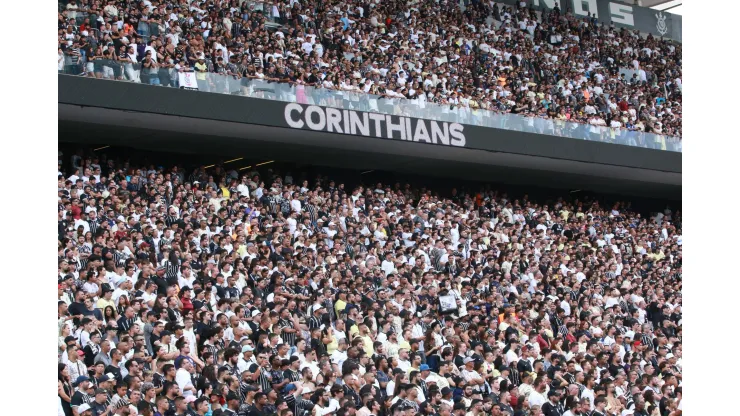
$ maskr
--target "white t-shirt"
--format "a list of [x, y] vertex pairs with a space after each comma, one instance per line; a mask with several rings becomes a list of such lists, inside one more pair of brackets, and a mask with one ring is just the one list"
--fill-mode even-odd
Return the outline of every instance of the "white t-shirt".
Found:
[[513, 350], [509, 350], [506, 354], [505, 359], [506, 357], [507, 365], [513, 362], [518, 362], [518, 357], [514, 351]]
[[541, 407], [547, 400], [546, 399], [542, 394], [536, 391], [532, 391], [529, 395], [528, 399], [527, 399], [531, 407], [537, 405]]
[[589, 399], [590, 407], [591, 410], [594, 410], [594, 391], [587, 388], [586, 387], [581, 395], [581, 398], [587, 398]]
[[176, 373], [176, 380], [175, 380], [183, 394], [183, 397], [187, 397], [193, 395], [193, 392], [188, 390], [188, 391], [184, 390], [189, 386], [192, 386], [192, 380], [188, 371], [183, 368], [179, 368]]
[[338, 351], [340, 350], [335, 350], [332, 354], [330, 358], [332, 363], [337, 364], [341, 368], [343, 363], [347, 360], [348, 357], [346, 352]]

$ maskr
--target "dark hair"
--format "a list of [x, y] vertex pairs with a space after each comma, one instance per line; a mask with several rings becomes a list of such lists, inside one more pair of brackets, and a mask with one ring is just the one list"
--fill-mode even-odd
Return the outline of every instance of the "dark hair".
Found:
[[63, 371], [66, 367], [66, 365], [62, 363], [58, 363], [58, 380], [64, 382], [62, 383], [67, 382], [69, 381], [68, 377], [66, 378], [64, 377], [62, 373]]

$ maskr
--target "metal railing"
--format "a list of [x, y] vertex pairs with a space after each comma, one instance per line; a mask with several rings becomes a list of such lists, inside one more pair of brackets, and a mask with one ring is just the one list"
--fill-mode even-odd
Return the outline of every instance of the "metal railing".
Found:
[[682, 152], [681, 139], [677, 137], [640, 131], [579, 123], [565, 120], [520, 115], [460, 106], [442, 105], [420, 100], [392, 98], [354, 91], [320, 88], [294, 83], [281, 83], [276, 80], [243, 77], [234, 75], [205, 72], [198, 72], [191, 68], [180, 70], [174, 68], [138, 63], [124, 63], [119, 61], [66, 56], [61, 73], [110, 80], [123, 81], [233, 95], [287, 102], [316, 105], [352, 110], [365, 111], [404, 116], [538, 134], [676, 152]]

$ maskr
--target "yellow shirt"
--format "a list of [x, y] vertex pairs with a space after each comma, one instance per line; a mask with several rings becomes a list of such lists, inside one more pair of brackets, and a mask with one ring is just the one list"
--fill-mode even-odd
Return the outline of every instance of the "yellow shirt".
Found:
[[360, 334], [359, 333], [359, 330], [357, 325], [355, 324], [354, 326], [353, 324], [349, 331], [349, 340], [347, 341], [354, 339], [356, 335]]
[[372, 356], [374, 351], [373, 350], [373, 343], [372, 339], [368, 336], [360, 336], [363, 342], [363, 347], [367, 355], [368, 356]]
[[230, 198], [230, 192], [227, 187], [222, 187], [219, 189], [221, 189], [223, 197], [227, 199]]
[[342, 312], [345, 310], [346, 306], [346, 302], [345, 302], [340, 299], [336, 301], [334, 306], [335, 308], [336, 315], [339, 316], [341, 312]]
[[237, 251], [237, 254], [242, 258], [244, 258], [246, 256], [247, 250], [247, 246], [245, 245], [241, 245]]
[[111, 300], [107, 300], [101, 297], [102, 298], [99, 298], [96, 304], [96, 308], [99, 309], [104, 312], [106, 307], [109, 306], [113, 307], [115, 311], [115, 304], [111, 298]]
[[410, 350], [410, 344], [409, 342], [404, 340], [399, 345], [400, 349], [405, 349]]
[[335, 351], [338, 349], [338, 342], [336, 337], [333, 337], [331, 342], [328, 344], [326, 344], [327, 352], [330, 355]]
[[206, 73], [204, 72], [199, 72], [202, 71], [207, 71], [208, 69], [207, 65], [205, 63], [197, 62], [194, 66], [196, 70], [196, 79], [198, 80], [202, 80], [202, 81], [206, 80]]

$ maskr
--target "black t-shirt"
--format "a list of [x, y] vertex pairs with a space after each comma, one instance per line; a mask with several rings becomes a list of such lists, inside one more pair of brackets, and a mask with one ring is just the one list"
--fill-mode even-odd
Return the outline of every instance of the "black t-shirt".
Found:
[[557, 406], [549, 402], [544, 402], [546, 403], [542, 405], [542, 413], [546, 416], [560, 416], [560, 411], [559, 411]]
[[106, 412], [106, 403], [100, 404], [94, 400], [90, 405], [92, 412], [92, 416], [97, 416], [101, 414]]
[[167, 413], [170, 414], [174, 414], [176, 410], [175, 401], [176, 400], [172, 399], [167, 398], [169, 406]]
[[88, 402], [85, 397], [81, 391], [76, 391], [78, 392], [75, 392], [71, 399], [71, 406], [75, 407], [79, 406]]
[[513, 408], [509, 405], [499, 404], [499, 407], [500, 405], [502, 411], [507, 412], [512, 415], [514, 414], [514, 412]]
[[261, 344], [257, 346], [257, 342], [262, 334], [269, 335], [269, 332], [261, 328], [260, 328], [255, 331], [254, 330], [252, 334], [250, 337], [257, 347], [259, 354], [259, 351], [263, 348]]
[[112, 373], [114, 376], [117, 382], [118, 382], [122, 381], [122, 376], [120, 370], [117, 366], [109, 365], [107, 367], [106, 365], [105, 373]]
[[79, 314], [86, 315], [91, 315], [83, 303], [75, 302], [73, 302], [69, 305], [68, 310], [70, 316], [81, 315]]

